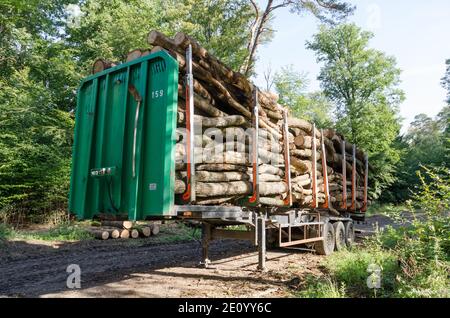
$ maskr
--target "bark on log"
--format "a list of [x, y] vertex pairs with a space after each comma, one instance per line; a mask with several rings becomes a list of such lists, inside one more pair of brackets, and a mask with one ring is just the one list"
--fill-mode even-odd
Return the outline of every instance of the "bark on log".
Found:
[[[196, 195], [200, 198], [205, 198], [217, 196], [228, 196], [243, 195], [248, 194], [252, 192], [252, 183], [247, 181], [233, 181], [231, 182], [220, 182], [216, 183], [198, 182], [196, 184]], [[260, 195], [265, 196], [276, 195], [287, 191], [287, 185], [283, 182], [262, 182], [259, 184], [260, 190]]]
[[[210, 116], [214, 117], [218, 117], [227, 116], [227, 114], [216, 107], [206, 98], [197, 93], [194, 93], [194, 107], [197, 108], [206, 113]], [[179, 98], [179, 102], [183, 103], [184, 106], [185, 104], [185, 99], [184, 95], [177, 97]]]
[[[307, 149], [311, 149], [312, 147], [312, 137], [310, 136], [299, 135], [294, 138], [294, 143], [298, 148]], [[321, 144], [319, 139], [316, 139], [316, 148], [318, 148], [320, 149]]]
[[109, 233], [107, 230], [97, 229], [88, 229], [87, 231], [93, 236], [97, 239], [106, 240], [108, 239], [110, 234]]
[[126, 62], [129, 62], [136, 59], [140, 58], [142, 56], [142, 52], [141, 49], [137, 49], [130, 51], [127, 55]]
[[120, 234], [120, 233], [119, 229], [112, 227], [106, 227], [108, 228], [102, 227], [102, 229], [108, 231], [109, 233], [109, 237], [113, 239], [115, 239], [119, 238]]
[[169, 38], [159, 31], [153, 30], [148, 34], [147, 39], [147, 41], [150, 45], [154, 46], [158, 46], [172, 50], [176, 51], [178, 49], [173, 40]]
[[113, 227], [121, 229], [131, 229], [133, 225], [133, 222], [131, 221], [103, 221], [101, 222], [102, 226], [104, 226]]
[[152, 235], [157, 235], [160, 231], [160, 225], [157, 223], [153, 223], [149, 226], [151, 226], [151, 229]]
[[243, 165], [225, 164], [201, 164], [195, 167], [197, 171], [203, 171], [201, 170], [208, 171], [236, 171], [245, 172], [247, 171], [247, 167]]
[[[216, 96], [231, 107], [247, 118], [251, 120], [251, 112], [245, 107], [237, 101], [231, 94], [224, 83], [220, 80], [216, 78], [210, 73], [199, 65], [193, 61], [192, 65], [195, 76], [199, 79], [210, 84], [217, 92]], [[275, 129], [266, 121], [260, 119], [260, 127], [265, 128], [278, 138], [281, 138], [281, 133], [279, 130]], [[176, 54], [177, 61], [182, 64], [184, 64], [185, 60], [184, 56], [176, 52], [172, 52]]]
[[[264, 174], [259, 174], [259, 182], [277, 182], [282, 181], [281, 177], [278, 175], [270, 174], [266, 174], [262, 173]], [[253, 178], [251, 174], [250, 173], [249, 179], [252, 183], [253, 182]]]
[[182, 180], [176, 179], [175, 182], [175, 194], [183, 194], [186, 190], [186, 184]]
[[[288, 120], [288, 125], [291, 127], [296, 127], [301, 129], [309, 133], [313, 133], [312, 132], [313, 125], [310, 123], [308, 121], [296, 118], [289, 117]], [[315, 134], [316, 138], [320, 138], [321, 136], [320, 132], [316, 127]]]
[[175, 44], [183, 50], [185, 50], [190, 44], [192, 48], [193, 55], [201, 59], [203, 65], [208, 69], [226, 80], [226, 82], [240, 89], [249, 96], [251, 96], [253, 85], [242, 75], [238, 73], [234, 72], [222, 63], [216, 58], [208, 53], [208, 51], [201, 46], [194, 40], [182, 32], [179, 32], [175, 35], [174, 40]]
[[149, 237], [151, 234], [151, 227], [147, 226], [141, 226], [136, 228], [141, 236], [144, 237]]
[[136, 229], [131, 229], [129, 230], [130, 232], [130, 237], [133, 238], [134, 238], [134, 239], [139, 237], [139, 231]]
[[[271, 174], [275, 175], [284, 176], [284, 171], [281, 169], [272, 165], [264, 164], [258, 167], [260, 168], [258, 169], [260, 174]], [[247, 170], [250, 172], [253, 170], [250, 168]]]
[[220, 205], [231, 201], [235, 199], [234, 195], [230, 197], [214, 197], [204, 198], [200, 198], [196, 200], [196, 204], [203, 205]]
[[259, 199], [260, 203], [265, 205], [272, 206], [277, 206], [281, 207], [285, 206], [285, 204], [283, 200], [278, 198], [266, 197], [260, 197]]
[[[196, 171], [196, 181], [201, 182], [218, 182], [241, 181], [246, 181], [250, 180], [250, 178], [248, 174], [243, 172], [231, 171], [220, 172], [204, 171]], [[185, 177], [186, 173], [187, 172], [182, 172], [182, 176]]]
[[120, 232], [120, 238], [124, 239], [128, 239], [130, 236], [130, 231], [127, 229], [122, 229]]
[[92, 69], [92, 74], [96, 74], [97, 73], [105, 70], [112, 67], [116, 66], [116, 63], [103, 59], [99, 58], [101, 59], [97, 59], [93, 64]]

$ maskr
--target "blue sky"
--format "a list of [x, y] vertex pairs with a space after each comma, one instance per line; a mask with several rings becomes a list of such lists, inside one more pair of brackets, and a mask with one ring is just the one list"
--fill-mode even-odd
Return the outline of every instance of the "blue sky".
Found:
[[[418, 113], [425, 113], [431, 116], [435, 116], [445, 104], [445, 91], [440, 85], [440, 80], [443, 76], [445, 71], [445, 60], [450, 58], [450, 0], [430, 0], [426, 1], [416, 0], [352, 0], [357, 7], [355, 13], [349, 20], [368, 30], [374, 32], [375, 36], [371, 42], [371, 47], [378, 49], [396, 57], [398, 65], [402, 70], [401, 81], [401, 87], [405, 92], [406, 100], [400, 107], [400, 115], [404, 118], [403, 125], [403, 131]], [[319, 89], [320, 85], [316, 78], [321, 67], [316, 62], [313, 52], [306, 49], [305, 44], [318, 29], [318, 21], [310, 15], [304, 14], [300, 16], [291, 13], [284, 8], [276, 12], [276, 17], [273, 22], [273, 27], [277, 31], [272, 42], [259, 48], [259, 59], [256, 65], [257, 76], [255, 82], [262, 87], [265, 83], [262, 74], [270, 64], [273, 72], [288, 64], [292, 64], [296, 70], [303, 71], [308, 74], [309, 84], [308, 90], [313, 91]], [[266, 1], [258, 1], [263, 5]]]

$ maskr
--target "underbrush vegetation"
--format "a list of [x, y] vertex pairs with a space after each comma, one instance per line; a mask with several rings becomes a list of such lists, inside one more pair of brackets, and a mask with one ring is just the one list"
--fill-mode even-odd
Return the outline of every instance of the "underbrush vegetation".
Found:
[[[450, 297], [450, 222], [449, 218], [450, 198], [450, 174], [448, 169], [429, 170], [424, 168], [426, 179], [421, 172], [419, 176], [422, 183], [421, 190], [414, 195], [408, 209], [412, 215], [412, 220], [398, 214], [391, 215], [393, 211], [387, 212], [403, 225], [398, 227], [389, 227], [379, 232], [373, 237], [366, 239], [363, 245], [349, 250], [337, 252], [326, 258], [323, 263], [325, 270], [325, 277], [313, 280], [307, 277], [304, 289], [296, 294], [301, 297]], [[379, 284], [370, 280], [379, 278]], [[373, 273], [379, 275], [374, 277]]]
[[53, 226], [50, 229], [42, 231], [31, 231], [17, 230], [9, 226], [4, 224], [0, 224], [0, 240], [17, 239], [28, 239], [48, 241], [75, 241], [93, 239], [93, 236], [89, 232], [85, 230], [83, 226], [74, 222], [66, 222]]
[[201, 229], [195, 225], [189, 226], [186, 223], [176, 222], [169, 225], [170, 226], [161, 227], [160, 233], [157, 238], [158, 242], [167, 243], [184, 242], [188, 241], [197, 240], [197, 241], [201, 239]]

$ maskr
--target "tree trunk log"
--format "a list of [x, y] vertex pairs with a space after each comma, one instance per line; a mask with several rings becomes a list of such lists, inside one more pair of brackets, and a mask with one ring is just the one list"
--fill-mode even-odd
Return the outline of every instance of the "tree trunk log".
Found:
[[131, 229], [133, 226], [133, 222], [131, 221], [103, 221], [101, 222], [102, 226], [104, 226], [113, 227], [121, 229]]
[[107, 230], [99, 229], [88, 229], [87, 231], [93, 236], [97, 239], [106, 240], [108, 239], [110, 234], [109, 233]]
[[126, 62], [130, 62], [131, 61], [140, 58], [142, 55], [142, 51], [140, 49], [136, 49], [131, 51], [127, 54]]
[[116, 66], [116, 63], [103, 59], [98, 59], [93, 63], [92, 70], [92, 74], [96, 74], [97, 73], [105, 70], [112, 67]]

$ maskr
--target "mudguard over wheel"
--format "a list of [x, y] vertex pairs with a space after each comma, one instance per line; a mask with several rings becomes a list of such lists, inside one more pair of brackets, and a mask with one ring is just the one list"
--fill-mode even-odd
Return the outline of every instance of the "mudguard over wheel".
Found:
[[339, 221], [334, 223], [333, 224], [333, 225], [335, 233], [335, 250], [339, 251], [345, 249], [347, 245], [346, 240], [347, 239], [346, 234], [346, 230], [343, 222]]
[[315, 249], [318, 254], [323, 255], [330, 255], [333, 251], [335, 247], [335, 233], [333, 225], [329, 222], [326, 222], [323, 227], [323, 240], [316, 243], [315, 245]]
[[355, 240], [355, 236], [354, 225], [353, 221], [350, 221], [345, 223], [345, 238], [346, 246], [349, 248], [354, 244]]

